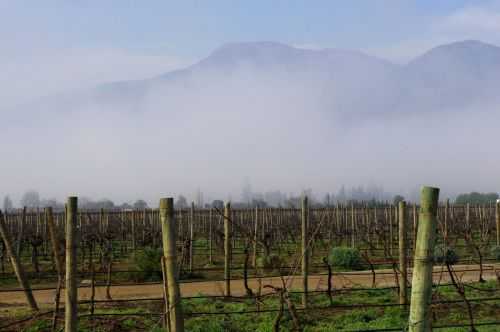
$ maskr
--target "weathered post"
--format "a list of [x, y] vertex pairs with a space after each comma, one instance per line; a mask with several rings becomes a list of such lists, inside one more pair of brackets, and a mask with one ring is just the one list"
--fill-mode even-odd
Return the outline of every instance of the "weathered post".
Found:
[[354, 205], [355, 204], [351, 203], [351, 247], [354, 248], [355, 248], [355, 210]]
[[308, 200], [307, 196], [302, 197], [301, 214], [301, 220], [302, 242], [302, 272], [303, 286], [302, 303], [304, 308], [307, 308], [308, 296], [308, 264], [309, 260], [308, 249], [308, 240], [307, 236], [308, 232], [308, 222], [309, 215], [308, 204]]
[[14, 250], [11, 237], [7, 229], [2, 212], [0, 210], [0, 234], [3, 240], [6, 251], [10, 259], [14, 272], [23, 291], [26, 297], [28, 303], [31, 309], [38, 312], [38, 307], [34, 297], [33, 296], [31, 288], [27, 278], [26, 277], [24, 269], [20, 262], [19, 258]]
[[194, 202], [191, 203], [190, 216], [190, 232], [189, 237], [190, 235], [189, 246], [189, 272], [191, 273], [193, 272], [194, 256], [193, 257], [194, 250], [193, 245], [194, 247], [194, 226], [195, 210], [195, 206]]
[[208, 241], [209, 259], [209, 263], [211, 266], [213, 262], [212, 251], [212, 245], [213, 247], [212, 241], [213, 243], [212, 236], [213, 220], [212, 216], [213, 208], [210, 208], [209, 213], [209, 218], [208, 216], [209, 224], [209, 230]]
[[160, 217], [162, 230], [163, 252], [166, 271], [168, 294], [168, 300], [169, 306], [167, 309], [171, 325], [171, 332], [184, 332], [184, 323], [181, 302], [181, 297], [180, 290], [177, 278], [176, 238], [176, 228], [173, 202], [173, 198], [162, 198], [160, 201]]
[[[389, 239], [388, 243], [389, 249], [389, 253], [392, 257], [393, 253], [393, 240], [394, 236], [393, 227], [394, 227], [393, 224], [394, 223], [392, 217], [392, 205], [390, 205], [389, 208], [389, 219], [388, 217], [389, 223]], [[398, 215], [398, 207], [395, 203], [394, 208], [394, 219], [397, 219]], [[396, 220], [395, 220], [396, 222], [398, 221]]]
[[253, 254], [252, 265], [255, 269], [257, 266], [257, 253], [258, 245], [257, 247], [258, 239], [258, 222], [259, 210], [258, 206], [255, 207], [254, 232], [253, 250]]
[[444, 242], [446, 246], [448, 242], [448, 228], [449, 210], [449, 199], [447, 199], [445, 203], [444, 219], [444, 223], [443, 228], [444, 228], [443, 232]]
[[466, 206], [466, 210], [465, 214], [467, 215], [465, 215], [466, 227], [468, 233], [470, 229], [470, 203], [467, 203]]
[[78, 312], [77, 303], [78, 299], [77, 288], [77, 247], [78, 243], [77, 234], [77, 225], [78, 211], [77, 197], [69, 197], [67, 203], [66, 226], [66, 276], [65, 299], [65, 332], [75, 332], [78, 330], [77, 326], [78, 322]]
[[232, 223], [231, 214], [231, 207], [230, 202], [225, 203], [224, 216], [224, 250], [225, 256], [224, 269], [225, 291], [225, 296], [231, 296], [230, 280], [231, 276], [231, 257], [232, 253], [231, 242], [231, 221]]
[[400, 304], [404, 305], [408, 305], [407, 292], [407, 232], [406, 228], [407, 224], [406, 201], [399, 201], [399, 219], [399, 267], [401, 272], [401, 276], [399, 280], [399, 287], [400, 291], [399, 296], [399, 300]]
[[413, 205], [413, 251], [415, 251], [416, 247], [417, 238], [418, 224], [417, 209], [417, 205], [415, 202]]
[[409, 332], [426, 332], [431, 331], [431, 308], [433, 257], [433, 251], [435, 244], [439, 190], [438, 188], [428, 187], [423, 187], [421, 193], [421, 201], [417, 240], [414, 259], [411, 299], [409, 321]]
[[495, 210], [496, 222], [496, 242], [497, 246], [500, 246], [500, 202], [499, 202], [494, 206], [496, 206]]
[[136, 253], [136, 223], [138, 222], [139, 218], [138, 219], [140, 211], [138, 210], [134, 210], [132, 213], [131, 225], [131, 229], [132, 243], [131, 242], [132, 248], [132, 256], [135, 257]]

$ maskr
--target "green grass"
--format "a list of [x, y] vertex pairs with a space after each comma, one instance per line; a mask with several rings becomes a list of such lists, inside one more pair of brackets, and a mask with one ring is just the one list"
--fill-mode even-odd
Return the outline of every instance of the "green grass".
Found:
[[[227, 331], [242, 332], [271, 332], [277, 312], [268, 312], [243, 314], [238, 312], [257, 310], [257, 305], [253, 299], [228, 300], [221, 298], [193, 298], [183, 300], [183, 310], [188, 318], [185, 321], [186, 331], [195, 332], [223, 332]], [[378, 307], [329, 308], [329, 297], [324, 293], [311, 293], [311, 309], [306, 312], [298, 310], [298, 315], [305, 332], [346, 331], [404, 327], [407, 322], [407, 312], [398, 306]], [[159, 313], [163, 311], [162, 303], [155, 302], [141, 302], [140, 305], [131, 303], [117, 307], [109, 306], [101, 306], [96, 309], [96, 315], [103, 313], [124, 315], [119, 317], [111, 316], [94, 319], [92, 323], [88, 318], [81, 318], [80, 323], [80, 331], [110, 331], [114, 330], [125, 331], [162, 331], [160, 318], [156, 316], [131, 316], [138, 313]], [[372, 289], [337, 293], [333, 295], [333, 305], [386, 304], [397, 302], [397, 291], [389, 289]], [[460, 303], [452, 306], [440, 305], [433, 307], [437, 318], [436, 325], [459, 324], [467, 324], [467, 316], [463, 304]], [[492, 321], [500, 317], [500, 300], [479, 304], [473, 303], [475, 319], [476, 323]], [[499, 297], [500, 291], [494, 280], [489, 282], [472, 284], [477, 289], [466, 288], [467, 298]], [[460, 298], [453, 286], [441, 286], [433, 290], [436, 298], [443, 300], [456, 300]], [[28, 323], [21, 331], [34, 332], [49, 331], [50, 319]], [[276, 296], [264, 297], [260, 310], [277, 309], [280, 302]], [[285, 311], [281, 323], [281, 331], [292, 331], [292, 321], [289, 312]], [[29, 316], [29, 310], [17, 310], [12, 312], [9, 318], [13, 320]], [[478, 331], [485, 332], [498, 331], [499, 326], [478, 326]], [[293, 302], [300, 309], [300, 293], [290, 293]], [[229, 315], [191, 315], [200, 312], [210, 313], [235, 312]], [[448, 328], [437, 331], [467, 331], [467, 328]], [[88, 313], [88, 306], [80, 305], [81, 315]]]

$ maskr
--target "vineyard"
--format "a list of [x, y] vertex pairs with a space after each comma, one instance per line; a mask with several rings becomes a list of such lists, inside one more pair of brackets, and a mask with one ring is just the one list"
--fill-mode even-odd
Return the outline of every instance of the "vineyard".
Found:
[[[428, 203], [424, 200], [418, 205], [401, 202], [397, 205], [356, 202], [318, 207], [309, 205], [305, 196], [301, 208], [260, 208], [232, 209], [229, 202], [222, 208], [206, 208], [174, 209], [172, 199], [162, 199], [158, 209], [115, 211], [86, 211], [78, 209], [76, 197], [68, 198], [65, 211], [54, 211], [50, 208], [4, 212], [0, 217], [0, 273], [0, 331], [77, 331], [104, 331], [404, 331], [424, 331], [427, 323], [442, 331], [500, 331], [500, 205], [455, 205], [446, 201], [427, 211]], [[425, 319], [424, 323], [416, 319], [421, 313]]]

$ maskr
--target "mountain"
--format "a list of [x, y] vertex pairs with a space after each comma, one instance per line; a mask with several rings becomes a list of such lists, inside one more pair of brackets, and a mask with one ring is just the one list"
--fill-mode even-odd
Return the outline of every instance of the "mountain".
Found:
[[498, 103], [498, 83], [500, 83], [500, 51], [499, 47], [477, 41], [469, 40], [436, 47], [415, 59], [402, 69], [401, 79], [404, 89], [403, 100], [411, 104], [418, 105], [422, 108], [427, 109], [446, 108], [446, 109], [472, 106], [490, 101]]
[[70, 110], [95, 107], [123, 112], [140, 112], [167, 103], [170, 112], [183, 108], [185, 102], [191, 104], [196, 100], [209, 100], [211, 95], [221, 96], [216, 107], [223, 107], [225, 96], [235, 104], [239, 95], [245, 103], [249, 93], [256, 98], [269, 95], [271, 91], [286, 98], [297, 101], [307, 107], [344, 118], [402, 114], [406, 111], [428, 111], [451, 110], [499, 102], [497, 90], [500, 82], [500, 47], [476, 41], [463, 41], [436, 47], [404, 65], [397, 65], [385, 60], [359, 52], [335, 49], [313, 50], [301, 49], [274, 42], [231, 43], [218, 48], [206, 58], [187, 68], [159, 75], [146, 80], [117, 82], [102, 85], [90, 90], [50, 97], [35, 104], [40, 111], [58, 109]]

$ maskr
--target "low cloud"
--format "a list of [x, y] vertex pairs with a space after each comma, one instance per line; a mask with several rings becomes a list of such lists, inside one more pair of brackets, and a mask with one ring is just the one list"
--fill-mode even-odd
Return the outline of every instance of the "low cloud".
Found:
[[0, 55], [0, 99], [4, 108], [24, 103], [40, 97], [74, 90], [90, 88], [107, 82], [143, 79], [152, 77], [161, 73], [184, 67], [190, 64], [192, 60], [178, 57], [174, 55], [164, 54], [150, 54], [118, 49], [71, 49], [45, 50], [36, 49], [14, 54]]

